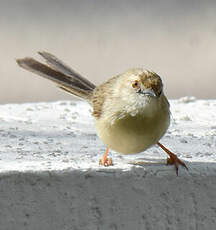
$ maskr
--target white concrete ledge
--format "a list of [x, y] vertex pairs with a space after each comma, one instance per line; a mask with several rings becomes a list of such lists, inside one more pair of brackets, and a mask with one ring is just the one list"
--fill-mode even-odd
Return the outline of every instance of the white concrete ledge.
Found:
[[[96, 136], [88, 105], [83, 102], [75, 101], [66, 101], [50, 103], [24, 104], [20, 105], [10, 104], [0, 106], [0, 230], [21, 230], [25, 229], [36, 230], [57, 230], [94, 230], [98, 229], [103, 230], [109, 229], [114, 230], [136, 230], [140, 229], [181, 230], [188, 229], [193, 230], [214, 230], [216, 225], [216, 101], [195, 100], [194, 98], [184, 98], [176, 101], [171, 101], [171, 107], [173, 119], [171, 127], [161, 142], [179, 155], [188, 164], [189, 172], [181, 168], [177, 178], [173, 167], [164, 165], [166, 156], [159, 148], [154, 147], [138, 155], [122, 156], [112, 151], [111, 155], [115, 165], [108, 168], [98, 166], [98, 160], [104, 150], [104, 146]], [[139, 165], [134, 164], [141, 161]]]

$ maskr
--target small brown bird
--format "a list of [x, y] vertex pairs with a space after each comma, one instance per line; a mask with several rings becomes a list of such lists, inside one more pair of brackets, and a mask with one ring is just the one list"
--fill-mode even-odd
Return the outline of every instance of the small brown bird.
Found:
[[92, 115], [95, 119], [95, 125], [98, 136], [107, 147], [102, 159], [98, 160], [100, 165], [109, 166], [113, 164], [112, 159], [107, 157], [109, 148], [123, 154], [132, 154], [139, 153], [156, 144], [164, 150], [170, 156], [167, 160], [167, 164], [174, 164], [178, 176], [178, 166], [181, 165], [187, 169], [186, 165], [174, 154], [158, 142], [168, 129], [170, 121], [170, 116], [169, 103], [163, 92], [163, 86], [161, 78], [155, 73], [141, 68], [137, 68], [131, 69], [122, 74], [113, 77], [101, 85], [96, 86], [85, 78], [69, 67], [53, 55], [46, 52], [38, 52], [46, 61], [47, 65], [39, 62], [32, 58], [27, 57], [23, 59], [17, 59], [17, 63], [23, 68], [51, 80], [56, 83], [58, 87], [69, 93], [79, 97], [89, 102], [93, 109]]

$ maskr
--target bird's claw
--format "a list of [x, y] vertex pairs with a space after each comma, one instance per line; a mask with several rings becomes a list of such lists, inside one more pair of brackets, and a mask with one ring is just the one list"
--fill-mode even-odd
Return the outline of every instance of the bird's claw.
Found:
[[167, 157], [167, 165], [174, 165], [176, 170], [176, 174], [178, 177], [178, 171], [179, 165], [180, 165], [186, 169], [188, 170], [188, 169], [184, 162], [179, 159], [176, 155], [172, 153], [172, 155], [171, 153], [168, 159]]
[[112, 166], [113, 165], [112, 158], [103, 158], [99, 160], [99, 165], [106, 166], [104, 167]]

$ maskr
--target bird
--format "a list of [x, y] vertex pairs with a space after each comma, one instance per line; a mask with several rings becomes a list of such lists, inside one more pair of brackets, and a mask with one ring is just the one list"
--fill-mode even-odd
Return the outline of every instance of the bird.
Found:
[[97, 134], [106, 147], [106, 149], [102, 157], [99, 161], [99, 165], [106, 166], [113, 166], [113, 160], [108, 157], [109, 149], [113, 150], [121, 154], [137, 154], [142, 152], [154, 145], [158, 145], [162, 149], [168, 154], [167, 165], [173, 165], [178, 176], [179, 165], [188, 169], [185, 163], [181, 160], [172, 152], [159, 142], [166, 132], [170, 124], [170, 108], [168, 100], [164, 94], [162, 78], [154, 72], [143, 68], [133, 68], [110, 78], [103, 83], [97, 86], [74, 70], [51, 53], [44, 51], [37, 53], [44, 59], [45, 63], [40, 62], [30, 57], [16, 59], [18, 65], [27, 70], [52, 81], [61, 89], [86, 101], [92, 106], [92, 114], [94, 121]]

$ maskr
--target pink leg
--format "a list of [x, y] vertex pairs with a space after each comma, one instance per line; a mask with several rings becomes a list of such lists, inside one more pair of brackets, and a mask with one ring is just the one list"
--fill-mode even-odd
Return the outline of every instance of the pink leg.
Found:
[[108, 149], [107, 147], [103, 156], [99, 161], [99, 165], [102, 165], [107, 167], [108, 166], [112, 166], [113, 164], [112, 159], [107, 157], [109, 151], [109, 147]]

